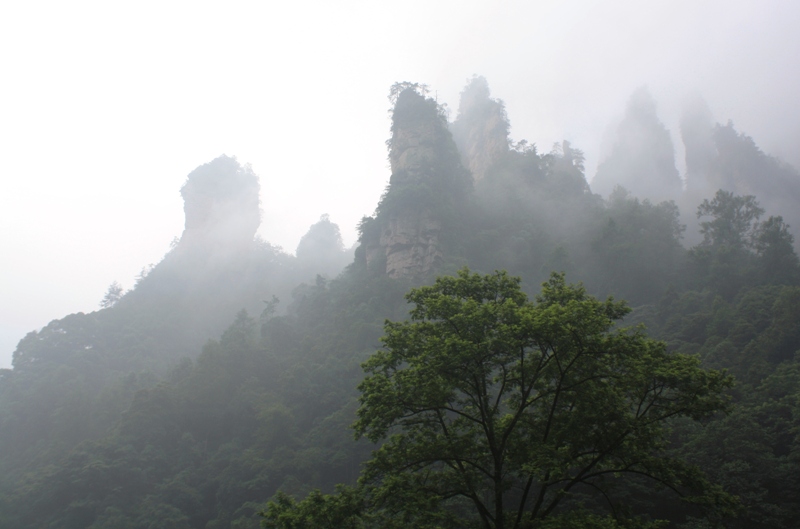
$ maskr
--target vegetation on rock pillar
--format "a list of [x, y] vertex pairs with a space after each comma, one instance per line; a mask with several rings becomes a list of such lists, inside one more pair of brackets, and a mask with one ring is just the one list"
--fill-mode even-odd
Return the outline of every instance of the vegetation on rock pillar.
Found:
[[392, 173], [389, 184], [376, 210], [375, 217], [364, 218], [360, 231], [360, 248], [356, 253], [357, 260], [368, 268], [396, 278], [419, 276], [428, 274], [439, 267], [445, 254], [459, 254], [457, 247], [461, 244], [462, 217], [472, 186], [469, 172], [462, 166], [457, 148], [448, 129], [445, 110], [434, 99], [427, 97], [425, 86], [409, 83], [397, 83], [390, 90], [390, 99], [394, 106], [392, 113], [391, 139], [387, 142]]

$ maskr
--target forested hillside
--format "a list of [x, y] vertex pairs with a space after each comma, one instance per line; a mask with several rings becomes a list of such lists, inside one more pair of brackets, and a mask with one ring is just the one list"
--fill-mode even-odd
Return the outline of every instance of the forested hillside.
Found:
[[[375, 447], [361, 411], [361, 439], [355, 440], [352, 426], [364, 402], [364, 365], [381, 347], [404, 343], [384, 321], [407, 322], [410, 310], [430, 302], [420, 293], [405, 298], [411, 288], [434, 285], [437, 276], [491, 274], [500, 269], [520, 278], [518, 292], [506, 284], [502, 292], [522, 308], [556, 311], [578, 301], [594, 319], [592, 339], [620, 350], [637, 345], [619, 366], [596, 365], [605, 378], [647, 372], [682, 395], [694, 387], [685, 381], [709, 377], [709, 397], [659, 419], [658, 435], [636, 445], [638, 458], [659, 466], [657, 481], [616, 471], [582, 490], [564, 488], [551, 510], [527, 524], [469, 514], [469, 507], [425, 498], [426, 515], [391, 522], [422, 527], [615, 527], [664, 527], [791, 528], [800, 525], [800, 270], [794, 243], [800, 173], [759, 150], [754, 141], [729, 125], [712, 124], [701, 101], [686, 109], [681, 130], [687, 158], [686, 189], [682, 189], [670, 138], [647, 91], [634, 93], [610, 157], [599, 166], [597, 185], [608, 188], [602, 197], [587, 182], [582, 151], [565, 140], [548, 150], [509, 137], [510, 124], [502, 102], [491, 97], [487, 81], [477, 76], [466, 86], [454, 121], [421, 84], [400, 83], [391, 88], [392, 126], [388, 143], [391, 179], [373, 214], [362, 219], [355, 252], [344, 249], [338, 227], [324, 214], [290, 255], [254, 236], [259, 224], [258, 177], [235, 159], [223, 155], [190, 173], [182, 190], [186, 217], [184, 233], [160, 263], [143, 271], [136, 286], [125, 294], [111, 287], [100, 311], [69, 315], [25, 336], [14, 353], [13, 369], [0, 371], [0, 528], [258, 528], [263, 521], [271, 527], [372, 527], [389, 522], [371, 516], [352, 488], [330, 496], [340, 483], [354, 488]], [[615, 415], [574, 411], [598, 429], [622, 424]], [[638, 363], [642, 349], [672, 371], [652, 374]], [[284, 510], [282, 519], [259, 516], [273, 497]], [[587, 430], [565, 428], [576, 446]], [[705, 490], [702, 498], [688, 493], [693, 486]], [[642, 323], [638, 331], [618, 331]]]

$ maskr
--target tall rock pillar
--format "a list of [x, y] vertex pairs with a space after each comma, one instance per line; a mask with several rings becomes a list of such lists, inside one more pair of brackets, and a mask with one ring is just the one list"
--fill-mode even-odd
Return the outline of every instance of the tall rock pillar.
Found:
[[392, 173], [389, 185], [377, 209], [375, 217], [365, 218], [361, 228], [361, 248], [357, 255], [369, 268], [396, 278], [429, 274], [442, 261], [446, 244], [442, 236], [454, 224], [459, 208], [471, 186], [469, 174], [462, 165], [442, 110], [434, 100], [425, 96], [423, 86], [404, 83], [393, 86], [392, 98], [395, 103], [393, 113], [389, 157]]

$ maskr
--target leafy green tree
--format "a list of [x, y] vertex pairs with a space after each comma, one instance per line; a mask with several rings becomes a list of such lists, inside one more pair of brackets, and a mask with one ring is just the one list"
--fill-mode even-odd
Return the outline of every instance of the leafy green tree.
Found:
[[533, 304], [520, 289], [520, 281], [501, 272], [484, 276], [463, 270], [455, 277], [440, 277], [433, 286], [412, 289], [406, 299], [415, 304], [410, 321], [385, 323], [384, 348], [363, 364], [368, 375], [359, 387], [362, 393], [355, 429], [357, 436], [384, 442], [367, 464], [361, 483], [370, 488], [375, 508], [403, 517], [409, 525], [470, 526], [476, 523], [488, 529], [532, 527], [577, 509], [581, 499], [603, 498], [616, 518], [623, 511], [613, 492], [625, 475], [644, 475], [694, 501], [730, 506], [730, 498], [707, 482], [693, 467], [664, 454], [670, 419], [682, 416], [700, 420], [726, 408], [725, 391], [732, 379], [722, 372], [702, 370], [694, 357], [667, 353], [664, 344], [647, 338], [640, 329], [617, 329], [614, 323], [629, 312], [624, 302], [600, 301], [588, 295], [581, 286], [567, 285], [563, 275], [553, 274]]
[[692, 249], [690, 253], [696, 279], [700, 285], [707, 285], [714, 291], [731, 300], [743, 286], [748, 283], [755, 264], [754, 255], [751, 250], [753, 246], [753, 233], [759, 217], [764, 211], [758, 204], [754, 196], [738, 196], [730, 192], [719, 189], [711, 201], [706, 199], [697, 207], [697, 219], [710, 218], [700, 222], [703, 241]]
[[298, 529], [314, 527], [320, 529], [360, 529], [366, 527], [365, 519], [364, 498], [361, 489], [339, 486], [336, 495], [326, 495], [317, 490], [313, 491], [303, 500], [298, 502], [283, 492], [279, 492], [273, 500], [269, 502], [267, 509], [259, 514], [264, 517], [261, 525], [267, 529], [274, 528], [285, 528]]
[[789, 231], [789, 227], [783, 220], [782, 216], [770, 216], [767, 220], [757, 224], [754, 230], [753, 243], [754, 248], [760, 259], [760, 281], [779, 284], [797, 284], [800, 279], [800, 263], [793, 247], [794, 239]]
[[678, 208], [673, 202], [652, 203], [646, 199], [642, 201], [631, 196], [624, 188], [617, 186], [609, 197], [603, 217], [607, 218], [602, 228], [591, 244], [594, 268], [587, 283], [601, 293], [617, 293], [635, 305], [659, 298], [669, 285], [677, 283], [679, 279], [677, 274], [685, 254], [680, 242], [684, 228], [680, 223]]
[[750, 284], [796, 284], [800, 278], [800, 263], [793, 247], [794, 240], [781, 216], [771, 216], [763, 222], [757, 221], [764, 212], [753, 195], [739, 196], [720, 189], [712, 200], [704, 200], [697, 210], [697, 218], [710, 218], [700, 223], [703, 240], [699, 246], [693, 247], [690, 253], [699, 285], [706, 285], [730, 300], [744, 287]]
[[727, 529], [761, 529], [798, 526], [800, 519], [800, 481], [797, 477], [798, 456], [800, 452], [800, 438], [797, 434], [800, 428], [800, 363], [784, 362], [757, 385], [741, 391], [741, 401], [730, 415], [712, 422], [705, 428], [696, 430], [681, 450], [687, 458], [706, 470], [708, 475], [738, 497], [742, 505], [742, 511], [737, 518], [726, 523]]
[[704, 238], [703, 245], [718, 247], [724, 246], [737, 249], [749, 247], [751, 243], [751, 232], [754, 224], [764, 211], [752, 195], [742, 196], [735, 195], [731, 192], [719, 189], [711, 201], [706, 199], [698, 207], [697, 214], [698, 218], [711, 216], [712, 220], [701, 222], [701, 232]]

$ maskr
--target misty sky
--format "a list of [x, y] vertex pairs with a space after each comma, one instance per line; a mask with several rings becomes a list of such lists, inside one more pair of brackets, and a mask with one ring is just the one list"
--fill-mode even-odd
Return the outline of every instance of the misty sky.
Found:
[[0, 367], [10, 367], [12, 350], [25, 333], [72, 312], [95, 310], [109, 284], [116, 280], [129, 289], [142, 266], [158, 262], [184, 225], [180, 188], [190, 170], [224, 153], [237, 156], [261, 177], [263, 218], [260, 236], [292, 253], [304, 232], [325, 212], [340, 226], [347, 245], [354, 244], [357, 220], [373, 211], [389, 177], [385, 143], [389, 133], [388, 89], [396, 81], [422, 82], [456, 114], [459, 92], [472, 73], [486, 76], [494, 96], [505, 101], [515, 140], [526, 138], [545, 151], [563, 138], [587, 153], [587, 176], [592, 177], [605, 147], [603, 138], [633, 90], [646, 84], [659, 104], [659, 114], [680, 148], [677, 124], [681, 98], [693, 89], [705, 95], [717, 122], [731, 120], [766, 150], [800, 167], [800, 3], [789, 1], [451, 1], [408, 1], [398, 2], [219, 2], [215, 4], [195, 2], [4, 2], [0, 8], [0, 149], [3, 167], [0, 200]]

